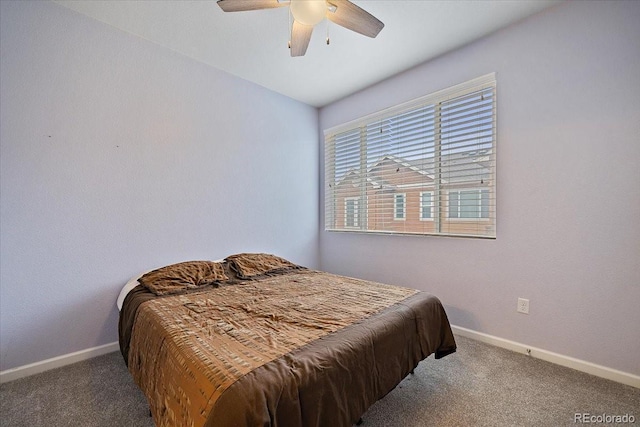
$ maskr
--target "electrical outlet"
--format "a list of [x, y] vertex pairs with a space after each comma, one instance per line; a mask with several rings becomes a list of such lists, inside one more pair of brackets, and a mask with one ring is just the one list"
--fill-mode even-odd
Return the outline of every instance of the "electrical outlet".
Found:
[[525, 314], [529, 314], [529, 300], [527, 299], [522, 298], [518, 298], [517, 305], [517, 312]]

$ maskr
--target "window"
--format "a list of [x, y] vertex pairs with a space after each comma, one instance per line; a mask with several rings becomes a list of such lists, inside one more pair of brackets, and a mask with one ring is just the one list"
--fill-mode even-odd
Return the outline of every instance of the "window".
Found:
[[489, 219], [489, 190], [474, 189], [476, 190], [471, 190], [449, 191], [449, 202], [448, 217], [452, 219]]
[[433, 194], [432, 192], [420, 192], [420, 219], [423, 221], [433, 220], [433, 206], [432, 202]]
[[395, 194], [394, 199], [395, 197], [394, 218], [396, 220], [404, 220], [406, 217], [406, 193], [401, 193], [399, 194]]
[[358, 215], [359, 214], [358, 210], [358, 206], [359, 200], [356, 198], [345, 198], [345, 226], [353, 228], [359, 226]]
[[495, 238], [496, 228], [496, 89], [495, 75], [491, 74], [333, 128], [325, 131], [325, 229], [392, 234], [431, 234]]

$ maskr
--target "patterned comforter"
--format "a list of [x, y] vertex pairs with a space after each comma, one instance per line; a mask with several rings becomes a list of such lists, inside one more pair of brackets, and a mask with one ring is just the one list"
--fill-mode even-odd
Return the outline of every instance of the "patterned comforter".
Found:
[[175, 295], [157, 297], [140, 286], [125, 299], [120, 321], [120, 344], [131, 374], [148, 399], [155, 423], [160, 426], [350, 426], [377, 400], [393, 389], [421, 360], [434, 353], [437, 359], [455, 351], [455, 342], [444, 310], [438, 299], [425, 292], [303, 269], [292, 269], [278, 274], [219, 287], [207, 286]]

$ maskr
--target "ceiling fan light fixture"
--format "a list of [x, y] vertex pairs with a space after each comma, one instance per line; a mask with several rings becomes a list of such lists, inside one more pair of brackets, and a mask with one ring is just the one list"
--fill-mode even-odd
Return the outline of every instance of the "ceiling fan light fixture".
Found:
[[[348, 0], [217, 0], [217, 3], [224, 12], [235, 12], [276, 8], [289, 6], [293, 22], [290, 21], [290, 53], [292, 57], [304, 56], [310, 41], [315, 25], [326, 19], [331, 22], [347, 29], [371, 38], [375, 38], [384, 26], [382, 22], [369, 13]], [[327, 26], [327, 45], [329, 42]]]
[[295, 21], [299, 22], [300, 24], [313, 26], [322, 21], [325, 17], [327, 9], [327, 4], [325, 0], [291, 0], [290, 5], [290, 9]]

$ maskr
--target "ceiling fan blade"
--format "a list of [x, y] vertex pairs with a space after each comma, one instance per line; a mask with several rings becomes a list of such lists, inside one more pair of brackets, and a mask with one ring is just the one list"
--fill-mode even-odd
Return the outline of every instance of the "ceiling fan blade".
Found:
[[369, 13], [347, 0], [328, 0], [328, 3], [336, 7], [335, 11], [330, 7], [327, 13], [326, 17], [331, 21], [348, 29], [369, 37], [375, 38], [385, 25], [382, 22]]
[[275, 8], [287, 6], [290, 4], [282, 2], [275, 0], [220, 0], [216, 2], [224, 12], [231, 12], [255, 10]]
[[292, 57], [303, 56], [305, 55], [314, 27], [311, 25], [304, 25], [294, 21], [292, 30], [291, 41], [291, 49], [290, 47]]

